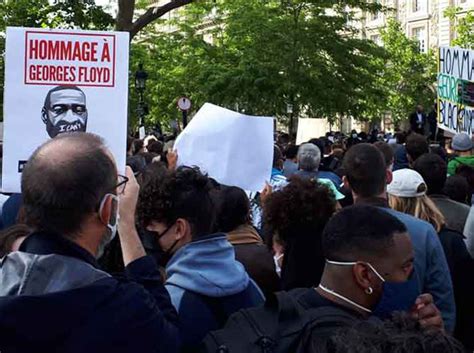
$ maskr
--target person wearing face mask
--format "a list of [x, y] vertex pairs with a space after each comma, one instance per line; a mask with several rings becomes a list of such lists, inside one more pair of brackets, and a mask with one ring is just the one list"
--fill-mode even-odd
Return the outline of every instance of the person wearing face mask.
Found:
[[[15, 352], [103, 352], [110, 351], [126, 353], [139, 352], [177, 352], [179, 348], [177, 314], [163, 285], [157, 264], [147, 257], [136, 231], [134, 216], [139, 187], [130, 168], [125, 176], [118, 176], [115, 160], [100, 137], [87, 133], [64, 134], [50, 140], [36, 150], [29, 160], [22, 174], [22, 185], [24, 220], [32, 232], [22, 243], [18, 251], [14, 251], [2, 259], [0, 266], [0, 351], [4, 353]], [[120, 228], [120, 240], [125, 268], [125, 277], [115, 278], [100, 269], [97, 260], [117, 232]]]
[[161, 265], [165, 266], [167, 278], [165, 284], [174, 306], [178, 312], [184, 351], [195, 352], [196, 347], [208, 332], [222, 327], [229, 316], [240, 309], [257, 306], [263, 303], [264, 297], [260, 289], [248, 275], [243, 265], [235, 259], [235, 251], [224, 233], [213, 234], [216, 226], [216, 205], [211, 194], [211, 180], [196, 168], [180, 167], [174, 171], [153, 175], [144, 183], [138, 205], [138, 215], [140, 226], [150, 232], [154, 233], [158, 243], [162, 250]]
[[328, 353], [328, 342], [345, 328], [351, 327], [361, 321], [370, 321], [382, 326], [382, 320], [389, 319], [397, 312], [403, 312], [411, 316], [423, 327], [433, 330], [444, 330], [443, 321], [439, 312], [429, 294], [420, 294], [413, 263], [415, 254], [410, 237], [404, 224], [391, 215], [378, 208], [371, 206], [353, 206], [344, 209], [333, 216], [324, 229], [321, 243], [325, 259], [325, 266], [319, 283], [309, 288], [299, 288], [270, 297], [262, 308], [244, 310], [233, 316], [224, 329], [212, 333], [204, 340], [202, 352], [293, 352], [297, 353], [312, 352]]
[[[414, 262], [415, 253], [410, 237], [404, 224], [389, 214], [378, 208], [370, 206], [351, 206], [337, 213], [328, 223], [323, 233], [322, 243], [326, 264], [320, 283], [316, 288], [300, 293], [298, 299], [307, 310], [329, 306], [341, 310], [353, 318], [353, 322], [369, 320], [375, 323], [389, 319], [397, 312], [406, 312], [416, 319], [422, 327], [443, 330], [444, 326], [440, 313], [433, 304], [431, 294], [420, 294]], [[340, 321], [336, 320], [332, 323], [333, 329], [308, 332], [313, 352], [315, 347], [323, 349], [328, 339], [337, 334], [337, 328], [351, 326], [350, 320]]]
[[272, 193], [264, 200], [264, 223], [268, 241], [272, 240], [277, 271], [280, 269], [282, 290], [304, 287], [310, 287], [319, 283], [324, 266], [324, 260], [321, 247], [321, 235], [324, 227], [336, 210], [336, 199], [328, 187], [313, 180], [305, 180], [295, 176], [290, 179], [290, 183], [282, 190]]
[[392, 172], [386, 163], [382, 154], [375, 146], [368, 144], [359, 144], [350, 148], [343, 159], [343, 167], [346, 173], [343, 179], [346, 187], [352, 191], [353, 198], [356, 205], [370, 205], [375, 206], [399, 219], [407, 227], [415, 252], [415, 266], [419, 288], [424, 292], [432, 295], [435, 303], [442, 314], [446, 328], [449, 332], [453, 332], [456, 320], [456, 311], [452, 281], [447, 262], [439, 237], [431, 224], [406, 214], [390, 209], [387, 198], [387, 186], [392, 180]]

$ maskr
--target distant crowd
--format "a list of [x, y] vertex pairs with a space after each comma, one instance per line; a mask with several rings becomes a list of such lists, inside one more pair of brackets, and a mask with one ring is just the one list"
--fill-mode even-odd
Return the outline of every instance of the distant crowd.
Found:
[[413, 353], [470, 352], [474, 351], [474, 283], [470, 278], [474, 270], [474, 209], [471, 205], [474, 188], [474, 163], [472, 136], [460, 133], [449, 139], [430, 139], [429, 134], [397, 132], [389, 134], [374, 129], [370, 134], [332, 132], [297, 146], [287, 134], [275, 135], [272, 170], [265, 188], [256, 194], [232, 185], [223, 185], [194, 166], [178, 166], [180, 151], [174, 150], [174, 136], [166, 138], [150, 136], [143, 140], [129, 138], [127, 145], [127, 169], [125, 175], [119, 174], [113, 157], [100, 137], [86, 133], [63, 134], [41, 145], [30, 158], [22, 174], [22, 194], [1, 195], [0, 274], [0, 352], [196, 352], [217, 353], [252, 352]]

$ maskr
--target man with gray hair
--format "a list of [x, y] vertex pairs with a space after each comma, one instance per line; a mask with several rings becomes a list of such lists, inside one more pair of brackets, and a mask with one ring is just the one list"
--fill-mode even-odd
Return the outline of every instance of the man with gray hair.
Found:
[[321, 152], [319, 148], [315, 145], [311, 143], [305, 143], [300, 146], [298, 152], [297, 156], [298, 166], [299, 170], [293, 175], [305, 179], [312, 179], [316, 180], [320, 183], [326, 185], [333, 193], [337, 201], [338, 200], [344, 199], [344, 195], [338, 191], [337, 187], [340, 186], [334, 183], [333, 180], [329, 179], [327, 174], [333, 174], [337, 179], [337, 175], [331, 172], [322, 172], [318, 171], [321, 160]]
[[318, 169], [320, 164], [321, 158], [321, 152], [317, 146], [311, 143], [306, 143], [301, 145], [298, 151], [297, 158], [298, 162], [298, 166], [300, 170], [297, 174], [302, 177], [316, 178], [318, 173]]

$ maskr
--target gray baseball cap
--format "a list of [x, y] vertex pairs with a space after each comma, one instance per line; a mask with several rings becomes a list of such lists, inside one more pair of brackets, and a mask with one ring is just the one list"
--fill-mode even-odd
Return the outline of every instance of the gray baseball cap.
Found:
[[470, 136], [468, 134], [464, 133], [458, 133], [453, 137], [452, 144], [452, 149], [456, 151], [462, 151], [460, 152], [472, 150], [473, 146], [472, 140]]

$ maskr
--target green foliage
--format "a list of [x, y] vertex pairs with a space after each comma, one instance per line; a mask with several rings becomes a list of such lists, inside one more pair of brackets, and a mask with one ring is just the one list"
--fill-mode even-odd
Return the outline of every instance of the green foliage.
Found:
[[343, 1], [325, 0], [301, 1], [221, 0], [210, 4], [204, 1], [189, 5], [181, 11], [183, 21], [162, 22], [163, 26], [169, 24], [175, 29], [171, 34], [155, 33], [149, 30], [142, 36], [148, 40], [132, 45], [132, 71], [141, 60], [151, 76], [147, 99], [151, 106], [150, 121], [164, 121], [178, 117], [179, 113], [176, 109], [176, 99], [182, 95], [190, 96], [196, 108], [207, 101], [234, 109], [237, 105], [240, 110], [250, 114], [276, 115], [285, 120], [287, 103], [292, 104], [295, 115], [336, 118], [342, 115], [351, 115], [361, 119], [368, 118], [365, 114], [384, 96], [384, 90], [373, 84], [383, 75], [383, 64], [384, 50], [370, 41], [361, 38], [350, 25], [355, 13], [346, 11], [347, 5], [370, 11], [381, 10], [380, 5], [361, 0]]
[[419, 47], [417, 42], [406, 37], [399, 22], [394, 19], [389, 21], [388, 25], [382, 32], [382, 38], [387, 55], [388, 60], [385, 64], [385, 70], [384, 75], [379, 82], [385, 89], [388, 96], [386, 111], [390, 111], [395, 122], [408, 118], [409, 113], [412, 112], [417, 104], [422, 104], [426, 107], [431, 107], [435, 98], [434, 82], [436, 81], [436, 57], [432, 51], [426, 53], [420, 52]]
[[48, 17], [48, 21], [47, 26], [51, 28], [75, 28], [95, 30], [107, 30], [112, 28], [115, 22], [114, 18], [103, 9], [102, 7], [95, 4], [95, 0], [56, 0], [54, 4], [47, 9]]
[[474, 49], [474, 10], [469, 10], [463, 18], [458, 18], [458, 13], [463, 9], [456, 7], [450, 7], [445, 11], [444, 15], [448, 17], [451, 21], [455, 23], [456, 38], [452, 41], [452, 45], [457, 46], [468, 49]]

